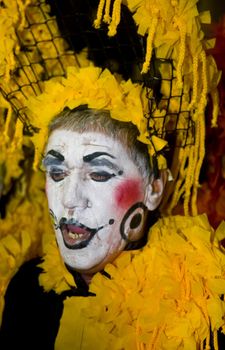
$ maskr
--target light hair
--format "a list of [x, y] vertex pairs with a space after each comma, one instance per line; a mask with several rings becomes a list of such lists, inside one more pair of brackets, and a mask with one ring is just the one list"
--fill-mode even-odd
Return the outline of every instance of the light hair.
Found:
[[105, 134], [120, 142], [126, 149], [130, 157], [138, 168], [143, 177], [149, 180], [151, 175], [150, 162], [147, 146], [136, 139], [139, 134], [137, 127], [131, 123], [121, 122], [110, 117], [110, 112], [106, 110], [102, 110], [90, 109], [85, 106], [80, 106], [72, 110], [66, 108], [59, 114], [58, 114], [50, 124], [49, 129], [49, 133], [52, 133], [54, 130], [59, 129], [69, 130], [81, 133], [90, 132], [90, 131]]

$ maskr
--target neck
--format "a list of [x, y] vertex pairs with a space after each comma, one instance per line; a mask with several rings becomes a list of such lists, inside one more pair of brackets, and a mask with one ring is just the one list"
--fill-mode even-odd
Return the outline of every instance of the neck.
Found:
[[81, 274], [81, 275], [83, 279], [86, 283], [88, 286], [90, 284], [92, 279], [94, 275], [94, 273], [92, 274], [85, 273]]

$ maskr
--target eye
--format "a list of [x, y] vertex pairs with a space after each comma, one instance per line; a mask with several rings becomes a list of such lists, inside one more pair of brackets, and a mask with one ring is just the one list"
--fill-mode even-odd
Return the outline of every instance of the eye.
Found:
[[67, 175], [65, 172], [61, 171], [49, 171], [49, 175], [53, 181], [58, 182], [62, 181]]
[[106, 172], [92, 172], [90, 175], [90, 176], [93, 181], [100, 182], [105, 182], [109, 180], [116, 175], [114, 174], [110, 174]]

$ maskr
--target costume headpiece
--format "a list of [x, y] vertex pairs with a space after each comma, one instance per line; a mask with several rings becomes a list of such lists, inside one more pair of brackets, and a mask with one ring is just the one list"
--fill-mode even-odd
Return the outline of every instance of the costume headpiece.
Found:
[[[154, 156], [155, 151], [159, 151], [165, 146], [166, 142], [154, 135], [150, 138], [147, 125], [148, 119], [144, 116], [147, 109], [146, 97], [141, 96], [142, 90], [140, 84], [134, 84], [130, 81], [120, 81], [107, 70], [102, 71], [101, 68], [90, 66], [91, 67], [80, 68], [70, 67], [67, 71], [67, 77], [60, 80], [62, 81], [49, 81], [45, 83], [45, 92], [35, 98], [30, 98], [28, 105], [28, 112], [33, 125], [39, 125], [41, 131], [34, 134], [32, 138], [36, 148], [36, 156], [34, 165], [38, 164], [43, 147], [43, 143], [47, 140], [48, 130], [48, 126], [51, 120], [66, 107], [73, 109], [81, 105], [86, 105], [90, 108], [109, 110], [112, 118], [125, 122], [131, 122], [136, 125], [140, 133], [139, 140], [147, 144], [149, 148], [150, 156]], [[165, 163], [162, 159], [160, 166], [165, 168]]]
[[[212, 125], [215, 126], [218, 109], [218, 97], [216, 87], [220, 77], [213, 58], [206, 55], [206, 48], [213, 46], [213, 41], [205, 41], [200, 22], [210, 22], [210, 16], [208, 12], [199, 15], [195, 0], [161, 1], [152, 0], [144, 1], [127, 1], [125, 6], [121, 0], [109, 1], [100, 0], [98, 7], [91, 9], [95, 14], [95, 20], [89, 18], [96, 29], [91, 33], [101, 37], [103, 29], [111, 37], [124, 30], [123, 17], [127, 17], [137, 25], [138, 46], [142, 48], [142, 58], [137, 48], [138, 55], [131, 63], [132, 70], [130, 77], [132, 81], [120, 78], [125, 72], [113, 68], [114, 78], [111, 73], [90, 66], [90, 57], [98, 65], [98, 60], [94, 55], [94, 50], [87, 41], [77, 49], [76, 45], [63, 39], [67, 30], [65, 22], [59, 18], [60, 32], [55, 17], [50, 16], [50, 7], [43, 1], [21, 1], [12, 2], [6, 0], [1, 10], [0, 28], [3, 37], [0, 49], [1, 64], [0, 71], [1, 76], [0, 80], [2, 96], [2, 104], [8, 111], [1, 143], [6, 146], [10, 134], [14, 141], [7, 147], [15, 149], [22, 143], [22, 129], [24, 124], [24, 134], [30, 133], [37, 149], [41, 152], [41, 145], [46, 137], [46, 126], [52, 118], [66, 106], [73, 108], [80, 103], [88, 103], [90, 107], [95, 107], [109, 109], [113, 118], [130, 121], [139, 127], [141, 141], [148, 144], [150, 153], [157, 161], [159, 168], [165, 167], [162, 149], [175, 150], [174, 156], [175, 162], [170, 163], [175, 186], [170, 202], [169, 211], [176, 205], [180, 197], [184, 197], [184, 210], [187, 215], [191, 208], [192, 214], [197, 214], [196, 201], [199, 173], [204, 156], [205, 122], [204, 112], [207, 102], [207, 94], [211, 94], [213, 102], [213, 110]], [[52, 7], [56, 14], [63, 8], [53, 2]], [[82, 18], [79, 9], [72, 13], [76, 20]], [[89, 39], [90, 27], [79, 36]], [[11, 119], [12, 109], [17, 113], [18, 118]], [[112, 67], [120, 63], [117, 56]], [[35, 167], [39, 156], [37, 151], [35, 159]], [[74, 36], [71, 32], [70, 39]]]

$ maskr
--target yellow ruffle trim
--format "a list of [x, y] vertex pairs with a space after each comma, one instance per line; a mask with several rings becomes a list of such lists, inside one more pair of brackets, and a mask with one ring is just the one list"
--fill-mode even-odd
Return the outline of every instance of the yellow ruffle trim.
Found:
[[[54, 78], [44, 83], [44, 93], [35, 98], [30, 98], [27, 105], [31, 123], [40, 129], [39, 133], [34, 134], [32, 138], [35, 148], [35, 155], [34, 168], [37, 168], [47, 139], [48, 130], [48, 126], [52, 119], [66, 107], [72, 109], [80, 105], [86, 104], [91, 108], [109, 110], [112, 118], [116, 119], [123, 122], [131, 122], [136, 125], [140, 133], [140, 141], [148, 145], [150, 156], [154, 155], [156, 151], [160, 151], [166, 144], [166, 142], [157, 137], [150, 138], [147, 128], [147, 119], [144, 115], [146, 111], [146, 107], [147, 101], [141, 86], [138, 84], [133, 84], [131, 80], [125, 81], [121, 81], [112, 74], [107, 69], [103, 70], [99, 68], [91, 66], [82, 68], [69, 67], [67, 71], [67, 77], [57, 81]], [[162, 157], [159, 164], [159, 168], [166, 168], [166, 160]]]
[[160, 220], [150, 231], [148, 244], [140, 251], [123, 252], [112, 264], [107, 265], [105, 271], [110, 274], [111, 280], [99, 273], [95, 275], [90, 286], [90, 291], [97, 295], [93, 297], [70, 297], [64, 301], [64, 311], [61, 319], [59, 332], [56, 340], [55, 349], [71, 349], [75, 346], [80, 349], [117, 350], [121, 349], [128, 350], [151, 349], [160, 350], [189, 349], [202, 349], [204, 340], [206, 341], [205, 348], [209, 349], [210, 328], [215, 336], [214, 344], [216, 348], [217, 331], [221, 328], [225, 331], [225, 323], [224, 319], [225, 309], [224, 295], [225, 291], [225, 256], [219, 247], [219, 241], [225, 237], [225, 224], [221, 225], [214, 233], [205, 215], [193, 218], [177, 216]]
[[72, 275], [69, 273], [64, 264], [61, 256], [57, 247], [55, 239], [52, 235], [44, 235], [42, 243], [43, 243], [44, 262], [39, 265], [43, 270], [43, 273], [39, 277], [39, 283], [43, 286], [45, 291], [47, 292], [53, 289], [58, 294], [59, 294], [68, 289], [76, 286]]

